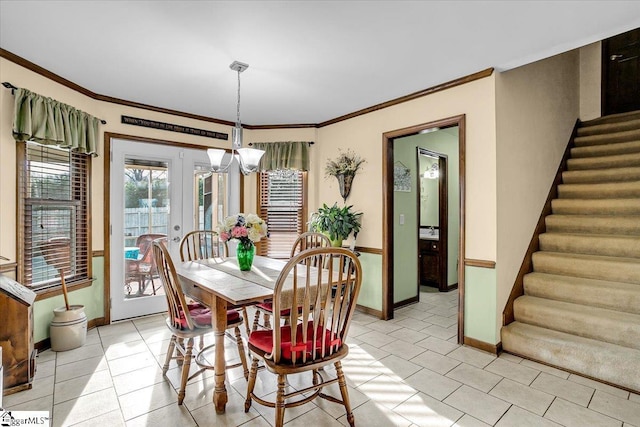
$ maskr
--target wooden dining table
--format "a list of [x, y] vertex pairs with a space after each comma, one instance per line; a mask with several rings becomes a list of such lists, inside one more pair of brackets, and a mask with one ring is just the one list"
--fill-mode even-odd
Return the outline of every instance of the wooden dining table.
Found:
[[176, 263], [176, 272], [181, 280], [184, 293], [188, 296], [201, 302], [211, 308], [212, 318], [212, 323], [215, 333], [215, 359], [214, 363], [215, 383], [213, 401], [217, 414], [224, 413], [226, 404], [228, 399], [225, 384], [225, 372], [224, 337], [227, 325], [227, 307], [231, 305], [238, 307], [252, 305], [273, 298], [274, 288], [278, 277], [286, 264], [285, 261], [259, 256], [255, 256], [251, 271], [240, 271], [235, 257], [216, 258]]

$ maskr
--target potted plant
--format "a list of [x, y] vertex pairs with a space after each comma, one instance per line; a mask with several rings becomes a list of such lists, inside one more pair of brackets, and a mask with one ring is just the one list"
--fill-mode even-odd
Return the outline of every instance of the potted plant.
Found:
[[334, 160], [328, 159], [325, 168], [325, 175], [338, 178], [340, 193], [344, 202], [348, 198], [353, 180], [357, 172], [365, 161], [365, 160], [350, 150], [343, 152], [339, 149], [340, 155]]
[[310, 227], [312, 230], [326, 234], [332, 242], [332, 245], [338, 247], [342, 246], [342, 240], [347, 239], [352, 232], [356, 236], [360, 230], [361, 226], [361, 220], [362, 212], [354, 212], [351, 205], [338, 208], [337, 203], [330, 207], [325, 204], [312, 214], [310, 222]]

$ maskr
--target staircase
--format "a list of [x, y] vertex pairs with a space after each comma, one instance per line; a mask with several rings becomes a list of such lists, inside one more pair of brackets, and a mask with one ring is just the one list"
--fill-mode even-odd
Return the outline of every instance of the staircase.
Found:
[[640, 388], [640, 111], [604, 117], [582, 123], [577, 133], [558, 192], [558, 198], [552, 201], [552, 214], [545, 218], [546, 232], [539, 236], [539, 251], [532, 256], [533, 271], [524, 277], [524, 295], [514, 300], [514, 321], [501, 329], [502, 346], [505, 351], [516, 354], [638, 392]]

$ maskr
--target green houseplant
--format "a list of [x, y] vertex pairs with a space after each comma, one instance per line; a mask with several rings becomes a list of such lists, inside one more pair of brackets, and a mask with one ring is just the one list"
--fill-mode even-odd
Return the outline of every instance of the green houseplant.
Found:
[[362, 212], [354, 212], [351, 205], [342, 207], [338, 207], [337, 203], [330, 207], [325, 204], [312, 214], [310, 224], [312, 230], [326, 234], [332, 242], [332, 246], [342, 246], [342, 240], [347, 238], [353, 232], [355, 237], [361, 229], [361, 220]]

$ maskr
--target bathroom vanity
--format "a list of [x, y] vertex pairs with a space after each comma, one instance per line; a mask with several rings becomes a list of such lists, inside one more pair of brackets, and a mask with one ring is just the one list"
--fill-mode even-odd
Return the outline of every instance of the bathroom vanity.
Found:
[[442, 281], [441, 277], [442, 275], [440, 249], [439, 233], [438, 229], [426, 228], [420, 228], [419, 244], [418, 247], [419, 251], [420, 285], [440, 288]]

